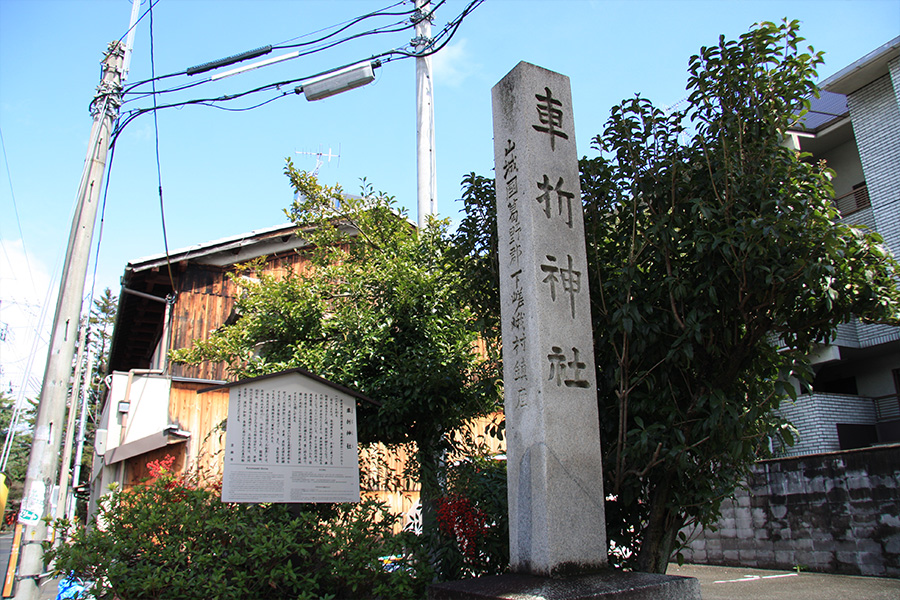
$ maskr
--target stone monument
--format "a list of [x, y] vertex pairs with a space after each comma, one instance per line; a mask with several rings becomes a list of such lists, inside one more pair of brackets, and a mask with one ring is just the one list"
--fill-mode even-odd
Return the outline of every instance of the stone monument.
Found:
[[522, 62], [493, 89], [493, 113], [505, 399], [510, 521], [510, 570], [547, 576], [595, 570], [605, 565], [607, 553], [598, 412], [582, 208], [569, 78]]
[[507, 445], [508, 493], [510, 517], [510, 575], [439, 584], [428, 590], [431, 600], [482, 598], [553, 599], [634, 598], [666, 600], [700, 598], [696, 579], [641, 573], [626, 573], [608, 568], [597, 395], [582, 209], [569, 77], [522, 61], [493, 88], [494, 141]]

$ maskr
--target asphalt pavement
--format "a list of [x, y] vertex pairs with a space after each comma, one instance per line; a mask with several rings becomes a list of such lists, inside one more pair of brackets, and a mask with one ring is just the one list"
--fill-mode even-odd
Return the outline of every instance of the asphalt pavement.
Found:
[[700, 581], [702, 600], [900, 600], [900, 579], [839, 575], [806, 572], [780, 571], [699, 565], [671, 565], [666, 574], [693, 577]]

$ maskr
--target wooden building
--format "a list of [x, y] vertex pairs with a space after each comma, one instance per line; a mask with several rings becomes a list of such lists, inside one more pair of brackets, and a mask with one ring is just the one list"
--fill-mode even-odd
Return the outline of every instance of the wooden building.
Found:
[[227, 391], [197, 394], [198, 390], [226, 382], [225, 364], [204, 363], [196, 366], [169, 363], [168, 350], [189, 347], [197, 340], [207, 339], [212, 331], [226, 323], [232, 314], [237, 290], [227, 275], [238, 265], [265, 255], [265, 272], [278, 273], [301, 270], [307, 262], [303, 250], [308, 245], [291, 223], [199, 245], [130, 262], [125, 267], [109, 358], [108, 390], [102, 409], [96, 437], [91, 490], [92, 507], [112, 482], [125, 487], [147, 478], [146, 464], [168, 454], [176, 457], [175, 468], [217, 476], [222, 470], [221, 455], [228, 397]]
[[[208, 363], [192, 366], [167, 362], [169, 350], [190, 347], [195, 341], [208, 339], [210, 333], [234, 317], [233, 311], [237, 289], [228, 276], [238, 264], [265, 256], [263, 272], [276, 275], [302, 271], [308, 263], [304, 250], [310, 247], [294, 226], [287, 224], [231, 237], [129, 262], [125, 268], [109, 359], [108, 390], [97, 427], [91, 486], [91, 508], [113, 483], [126, 488], [147, 478], [147, 463], [172, 454], [178, 471], [216, 479], [221, 473], [228, 394], [227, 389], [198, 394], [199, 390], [228, 382], [224, 364]], [[397, 514], [406, 514], [418, 499], [418, 484], [410, 479], [393, 476], [404, 472], [408, 454], [403, 449], [388, 451], [382, 448], [363, 452], [363, 493], [386, 501]], [[484, 429], [483, 425], [473, 425], [476, 434]]]

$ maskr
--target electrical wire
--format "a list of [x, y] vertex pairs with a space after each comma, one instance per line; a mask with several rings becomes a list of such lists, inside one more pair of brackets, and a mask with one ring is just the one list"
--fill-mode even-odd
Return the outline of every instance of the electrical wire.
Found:
[[[416, 9], [397, 12], [387, 12], [391, 9], [404, 3], [401, 1], [384, 8], [350, 20], [294, 39], [298, 39], [337, 27], [337, 30], [329, 34], [310, 41], [293, 44], [283, 42], [272, 46], [272, 49], [286, 49], [320, 45], [338, 34], [363, 21], [374, 17], [385, 16], [405, 16], [416, 13]], [[400, 21], [346, 37], [312, 49], [302, 53], [298, 57], [313, 54], [359, 38], [385, 33], [394, 33], [414, 27], [408, 18]], [[135, 89], [153, 81], [187, 74], [188, 70], [173, 73], [136, 82], [127, 87], [124, 91], [125, 94], [133, 94]], [[188, 89], [209, 81], [209, 78], [199, 82], [195, 82], [167, 90], [163, 90], [158, 93]], [[140, 93], [146, 95], [145, 91]], [[441, 0], [441, 4], [446, 1]]]
[[159, 147], [158, 111], [156, 110], [157, 100], [155, 74], [155, 62], [153, 16], [152, 7], [152, 3], [149, 9], [150, 15], [149, 25], [150, 39], [150, 55], [153, 95], [154, 111], [153, 109], [155, 140], [155, 152], [158, 182], [158, 189], [161, 221], [163, 238], [168, 273], [171, 286], [174, 294], [175, 288], [167, 238], [162, 180], [161, 179], [161, 165]]
[[[390, 24], [385, 26], [332, 42], [326, 45], [314, 48], [300, 53], [292, 58], [297, 58], [309, 56], [337, 46], [351, 40], [356, 39], [370, 35], [385, 33], [395, 33], [415, 27], [405, 20]], [[185, 84], [176, 87], [150, 92], [154, 94], [161, 94], [181, 91], [199, 86], [212, 81], [211, 77], [202, 80]], [[139, 94], [124, 101], [123, 104], [136, 101], [146, 97], [151, 93], [131, 91], [137, 84], [124, 93], [127, 94]]]
[[[465, 18], [485, 1], [483, 0], [472, 0], [460, 14], [450, 22], [446, 24], [438, 34], [434, 36], [428, 44], [421, 50], [410, 50], [396, 49], [388, 53], [398, 55], [404, 58], [421, 58], [430, 56], [435, 54], [448, 45], [458, 30]], [[396, 59], [388, 58], [382, 62], [386, 63]], [[446, 36], [446, 38], [442, 43], [441, 40]]]
[[[368, 35], [372, 35], [378, 33], [396, 33], [415, 26], [409, 24], [405, 21], [403, 21], [386, 26], [377, 30], [373, 30], [334, 42], [328, 45], [303, 52], [292, 58], [298, 58], [308, 56], [334, 47], [352, 39]], [[206, 79], [163, 90], [149, 92], [125, 92], [131, 94], [140, 94], [124, 101], [122, 105], [132, 102], [138, 101], [151, 95], [177, 92], [196, 87], [212, 81], [211, 77]], [[309, 79], [308, 76], [303, 79]]]
[[148, 8], [135, 22], [135, 23], [128, 28], [119, 39], [118, 42], [121, 43], [126, 37], [141, 21], [152, 9], [161, 0], [155, 0], [150, 3]]
[[2, 150], [8, 181], [13, 208], [20, 239], [22, 243], [22, 250], [25, 260], [27, 270], [29, 274], [32, 291], [37, 295], [35, 284], [26, 245], [16, 201], [9, 163], [8, 157], [5, 146], [5, 141], [2, 134], [2, 129], [0, 129], [0, 146]]
[[343, 23], [311, 33], [306, 36], [337, 27], [341, 27], [328, 35], [308, 42], [304, 42], [296, 44], [288, 44], [284, 42], [273, 46], [274, 49], [284, 49], [293, 48], [316, 44], [328, 39], [348, 29], [354, 25], [367, 19], [378, 16], [407, 16], [416, 13], [417, 9], [414, 8], [410, 10], [398, 12], [385, 12], [405, 2], [401, 1], [387, 7], [347, 21]]
[[[168, 108], [180, 108], [193, 105], [203, 106], [237, 112], [250, 110], [266, 105], [290, 94], [290, 92], [282, 92], [273, 97], [246, 107], [237, 108], [223, 107], [218, 104], [229, 102], [274, 89], [278, 89], [335, 72], [363, 61], [355, 61], [350, 63], [314, 74], [267, 84], [238, 93], [162, 104], [156, 104], [156, 95], [170, 91], [177, 91], [198, 85], [207, 81], [198, 82], [181, 88], [151, 92], [154, 98], [154, 106], [150, 108], [136, 108], [126, 112], [111, 136], [111, 144], [114, 144], [124, 128], [140, 115]], [[482, 4], [484, 0], [472, 0], [461, 13], [443, 27], [441, 31], [421, 50], [398, 48], [386, 51], [372, 56], [368, 59], [377, 66], [398, 60], [430, 56], [438, 52], [449, 44], [459, 29], [464, 19]], [[432, 18], [435, 10], [447, 0], [442, 1], [423, 18]], [[154, 77], [141, 83], [157, 81], [162, 78]], [[411, 27], [404, 22], [398, 31]], [[321, 51], [317, 49], [308, 53]]]

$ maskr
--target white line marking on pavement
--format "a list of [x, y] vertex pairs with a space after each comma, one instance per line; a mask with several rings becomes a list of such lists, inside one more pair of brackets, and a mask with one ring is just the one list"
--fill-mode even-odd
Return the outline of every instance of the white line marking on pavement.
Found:
[[740, 579], [714, 581], [713, 583], [724, 583], [743, 582], [758, 581], [762, 579], [768, 579], [788, 577], [793, 577], [798, 575], [795, 573], [790, 573], [786, 574], [783, 574], [764, 576], [747, 575]]

